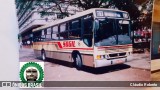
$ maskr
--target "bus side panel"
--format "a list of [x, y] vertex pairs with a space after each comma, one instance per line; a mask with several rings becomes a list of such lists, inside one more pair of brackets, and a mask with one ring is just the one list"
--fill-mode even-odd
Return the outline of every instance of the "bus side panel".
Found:
[[59, 52], [50, 51], [46, 51], [47, 53], [47, 57], [55, 59], [60, 60], [71, 62], [72, 62], [71, 59], [72, 61], [71, 57], [71, 53], [67, 53]]
[[39, 50], [35, 50], [34, 48], [34, 53], [36, 57], [41, 57], [41, 51]]
[[94, 59], [93, 55], [82, 55], [83, 60], [82, 58], [83, 61], [83, 65], [91, 67], [94, 67]]
[[52, 58], [51, 52], [47, 51], [45, 51], [46, 57], [51, 58]]

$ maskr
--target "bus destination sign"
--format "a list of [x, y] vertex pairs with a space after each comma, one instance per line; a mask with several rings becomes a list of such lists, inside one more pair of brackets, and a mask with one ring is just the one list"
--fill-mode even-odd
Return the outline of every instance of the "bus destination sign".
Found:
[[129, 19], [129, 17], [128, 13], [124, 12], [112, 11], [96, 11], [96, 15], [99, 17], [106, 17], [119, 18], [124, 18]]

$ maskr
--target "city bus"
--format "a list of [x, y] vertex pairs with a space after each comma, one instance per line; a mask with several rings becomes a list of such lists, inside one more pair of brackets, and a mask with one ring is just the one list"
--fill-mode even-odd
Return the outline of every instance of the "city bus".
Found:
[[69, 17], [63, 18], [65, 19], [58, 20], [48, 24], [32, 30], [33, 34], [33, 46], [34, 52], [37, 57], [41, 57], [42, 60], [46, 60], [46, 58], [52, 58], [56, 60], [59, 60], [73, 63], [77, 69], [81, 69], [84, 67], [82, 66], [87, 66], [96, 68], [101, 67], [118, 64], [122, 64], [126, 62], [131, 60], [132, 48], [131, 22], [130, 19], [129, 14], [125, 11], [111, 9], [99, 8], [93, 8], [76, 14]]

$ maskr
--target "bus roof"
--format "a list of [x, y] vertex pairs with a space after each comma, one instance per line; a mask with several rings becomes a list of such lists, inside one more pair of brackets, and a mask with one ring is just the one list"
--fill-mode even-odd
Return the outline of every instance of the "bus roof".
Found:
[[111, 9], [101, 8], [93, 8], [91, 9], [90, 9], [83, 11], [71, 16], [67, 17], [64, 18], [59, 20], [55, 20], [55, 21], [40, 27], [36, 28], [32, 30], [33, 32], [38, 31], [42, 29], [44, 29], [52, 26], [55, 25], [68, 21], [74, 18], [77, 18], [88, 14], [92, 13], [96, 10], [102, 10], [115, 11], [124, 12], [128, 13], [125, 11], [115, 9]]

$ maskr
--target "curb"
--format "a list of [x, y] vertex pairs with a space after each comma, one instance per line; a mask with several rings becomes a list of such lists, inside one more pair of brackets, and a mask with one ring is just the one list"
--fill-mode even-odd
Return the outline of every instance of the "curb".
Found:
[[155, 73], [160, 71], [160, 69], [156, 69], [158, 70], [152, 70], [151, 73]]

